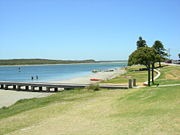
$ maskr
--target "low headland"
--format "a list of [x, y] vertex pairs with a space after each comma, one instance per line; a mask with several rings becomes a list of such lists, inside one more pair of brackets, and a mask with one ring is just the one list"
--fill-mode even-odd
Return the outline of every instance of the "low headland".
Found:
[[110, 62], [127, 62], [127, 60], [117, 60], [101, 61], [97, 61], [92, 59], [86, 60], [59, 60], [43, 59], [3, 59], [5, 60], [1, 59], [0, 60], [0, 66], [11, 65], [44, 65], [59, 64], [73, 64], [88, 63], [95, 63]]

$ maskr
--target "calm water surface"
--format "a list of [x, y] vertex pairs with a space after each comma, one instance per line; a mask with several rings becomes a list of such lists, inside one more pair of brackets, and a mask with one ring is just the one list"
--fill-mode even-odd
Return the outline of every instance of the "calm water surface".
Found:
[[[12, 81], [31, 82], [41, 82], [54, 81], [58, 81], [65, 80], [77, 77], [80, 77], [88, 75], [93, 74], [91, 71], [95, 69], [98, 70], [103, 70], [116, 68], [123, 67], [127, 65], [127, 63], [97, 63], [95, 64], [72, 64], [52, 65], [46, 65], [26, 66], [0, 66], [0, 81]], [[36, 76], [38, 76], [38, 80], [37, 81]], [[33, 80], [31, 79], [33, 75]]]

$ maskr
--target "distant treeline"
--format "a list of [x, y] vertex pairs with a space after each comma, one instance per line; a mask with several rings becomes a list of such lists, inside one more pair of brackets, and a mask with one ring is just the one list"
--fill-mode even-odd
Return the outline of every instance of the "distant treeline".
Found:
[[29, 65], [44, 64], [65, 64], [80, 63], [95, 63], [95, 61], [93, 60], [58, 60], [42, 59], [11, 59], [7, 60], [0, 60], [0, 65]]
[[107, 62], [128, 62], [126, 61], [96, 61], [91, 59], [89, 60], [58, 60], [42, 59], [10, 59], [6, 60], [0, 60], [0, 65], [30, 65], [45, 64], [69, 64], [84, 63], [92, 63]]

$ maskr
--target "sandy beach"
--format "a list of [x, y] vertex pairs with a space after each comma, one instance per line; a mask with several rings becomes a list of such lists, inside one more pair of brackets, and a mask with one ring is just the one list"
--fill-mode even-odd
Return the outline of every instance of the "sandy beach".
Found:
[[32, 92], [18, 91], [8, 90], [4, 90], [0, 89], [0, 108], [4, 106], [9, 106], [13, 104], [19, 100], [22, 99], [38, 98], [47, 96], [52, 95], [52, 93], [48, 93]]
[[[53, 94], [54, 93], [37, 92], [30, 92], [20, 91], [8, 90], [4, 90], [0, 89], [0, 108], [4, 106], [9, 106], [17, 102], [18, 100], [23, 99], [38, 98], [48, 96]], [[97, 81], [91, 81], [90, 79], [94, 78], [97, 79], [106, 80], [111, 79], [125, 73], [126, 71], [122, 69], [117, 69], [117, 70], [110, 72], [101, 72], [95, 73], [91, 75], [83, 77], [74, 78], [69, 80], [62, 81], [50, 82], [51, 83], [69, 83], [86, 84], [90, 84], [97, 83]]]
[[109, 72], [104, 72], [106, 71], [100, 72], [94, 73], [94, 74], [82, 77], [74, 78], [69, 80], [61, 81], [51, 82], [54, 83], [70, 83], [85, 84], [90, 84], [97, 83], [97, 81], [92, 81], [89, 79], [94, 79], [92, 78], [103, 80], [108, 80], [116, 77], [120, 75], [125, 73], [126, 71], [120, 68], [121, 69], [116, 69], [116, 70]]

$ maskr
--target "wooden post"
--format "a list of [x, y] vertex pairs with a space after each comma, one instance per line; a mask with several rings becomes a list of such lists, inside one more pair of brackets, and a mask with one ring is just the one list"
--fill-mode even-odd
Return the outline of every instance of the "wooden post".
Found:
[[39, 87], [39, 91], [42, 91], [42, 87]]
[[136, 86], [136, 79], [133, 79], [133, 86]]
[[25, 86], [25, 90], [29, 90], [29, 86]]
[[132, 79], [129, 79], [129, 86], [128, 84], [129, 88], [132, 88]]
[[58, 88], [54, 88], [54, 91], [57, 92], [58, 90]]
[[16, 90], [16, 85], [13, 85], [13, 89]]
[[4, 89], [4, 85], [2, 83], [0, 86], [1, 89]]

